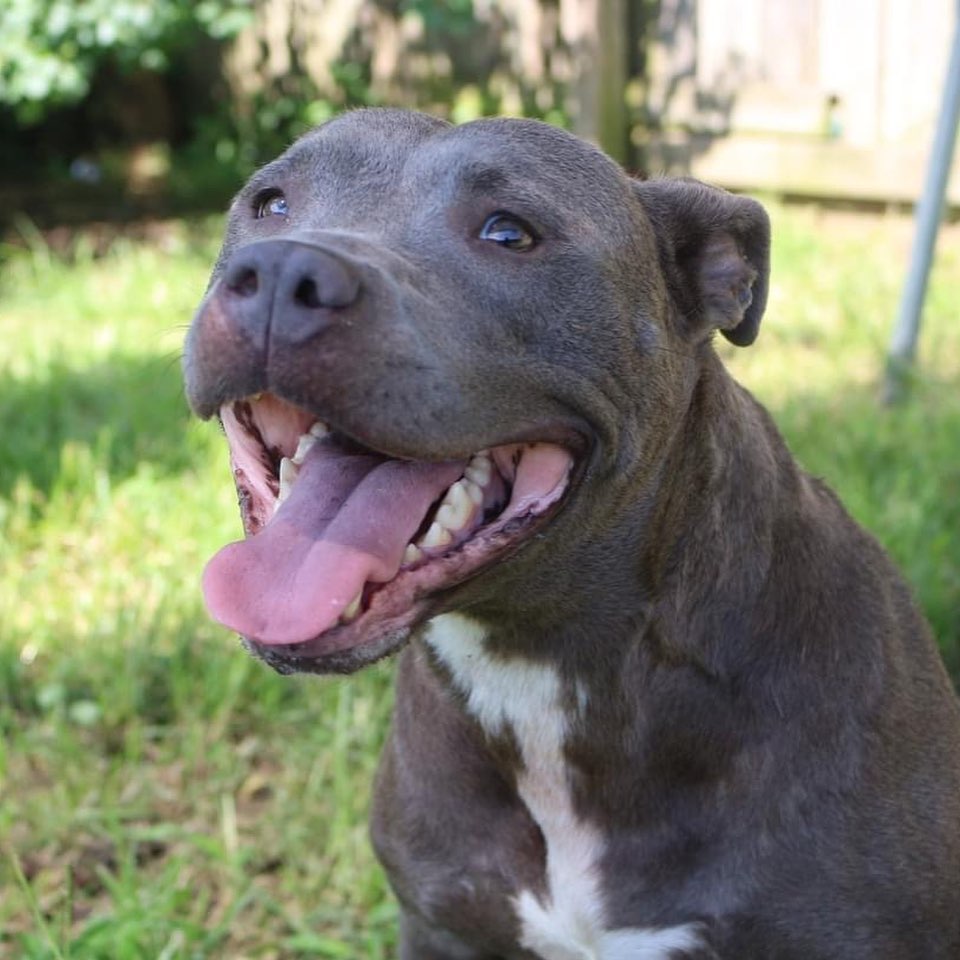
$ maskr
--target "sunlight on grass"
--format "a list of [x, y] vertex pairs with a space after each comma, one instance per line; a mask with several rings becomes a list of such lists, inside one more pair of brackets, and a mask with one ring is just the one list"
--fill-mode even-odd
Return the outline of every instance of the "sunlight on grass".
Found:
[[720, 349], [734, 374], [770, 408], [794, 453], [807, 470], [826, 479], [842, 497], [849, 511], [881, 540], [904, 571], [932, 623], [954, 676], [960, 674], [960, 545], [960, 333], [956, 305], [960, 300], [960, 231], [955, 227], [943, 230], [925, 311], [916, 380], [908, 403], [889, 410], [879, 404], [881, 378], [913, 229], [907, 218], [822, 214], [813, 209], [773, 209], [774, 239], [771, 295], [760, 338], [754, 348], [742, 351], [723, 344]]
[[[391, 957], [395, 909], [366, 838], [365, 817], [376, 756], [390, 712], [389, 664], [345, 681], [278, 677], [250, 659], [203, 612], [197, 585], [204, 560], [240, 531], [224, 445], [215, 427], [190, 420], [180, 385], [179, 352], [186, 324], [205, 287], [219, 224], [173, 225], [152, 245], [119, 242], [105, 258], [81, 248], [69, 267], [36, 243], [31, 253], [8, 256], [0, 278], [0, 382], [0, 888], [0, 954], [26, 958]], [[953, 229], [944, 238], [928, 305], [918, 381], [909, 404], [892, 411], [877, 406], [877, 388], [910, 235], [906, 222], [774, 208], [774, 280], [761, 338], [749, 351], [719, 346], [735, 374], [770, 407], [803, 464], [837, 488], [854, 514], [888, 546], [911, 580], [953, 668], [960, 668], [960, 389], [960, 263], [960, 237]]]

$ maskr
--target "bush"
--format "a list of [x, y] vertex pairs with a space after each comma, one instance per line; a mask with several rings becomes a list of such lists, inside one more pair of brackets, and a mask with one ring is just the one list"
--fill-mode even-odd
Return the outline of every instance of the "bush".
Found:
[[137, 0], [4, 0], [0, 16], [0, 102], [14, 109], [18, 122], [30, 125], [41, 121], [52, 108], [78, 102], [88, 94], [95, 71], [106, 62], [127, 70], [139, 68], [159, 72], [169, 67], [173, 54], [201, 38], [224, 39], [237, 33], [251, 16], [250, 0]]

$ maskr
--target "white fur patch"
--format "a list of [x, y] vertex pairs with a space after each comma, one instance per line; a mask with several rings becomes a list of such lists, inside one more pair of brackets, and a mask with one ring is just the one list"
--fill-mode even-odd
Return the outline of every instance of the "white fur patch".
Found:
[[[603, 836], [596, 827], [579, 819], [573, 809], [563, 752], [569, 718], [563, 706], [560, 675], [551, 666], [494, 657], [485, 648], [485, 631], [479, 624], [457, 613], [436, 617], [426, 633], [426, 640], [446, 666], [467, 702], [467, 709], [489, 734], [496, 736], [511, 728], [525, 764], [517, 784], [519, 794], [543, 833], [546, 847], [547, 896], [542, 900], [526, 889], [514, 901], [521, 927], [521, 945], [547, 960], [665, 960], [673, 951], [694, 948], [700, 941], [694, 924], [663, 929], [629, 928], [607, 931], [596, 864], [603, 850]], [[586, 691], [579, 685], [575, 692], [579, 709], [586, 706]]]
[[674, 955], [674, 951], [694, 950], [702, 944], [697, 924], [686, 924], [667, 928], [655, 929], [625, 928], [605, 933], [601, 938], [598, 960], [663, 960]]

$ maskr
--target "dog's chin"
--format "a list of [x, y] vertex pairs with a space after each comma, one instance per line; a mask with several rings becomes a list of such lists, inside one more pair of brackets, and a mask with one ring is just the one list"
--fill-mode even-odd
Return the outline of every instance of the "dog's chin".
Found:
[[[384, 624], [375, 634], [356, 641], [356, 645], [344, 649], [322, 652], [323, 636], [301, 644], [285, 646], [270, 646], [258, 643], [245, 637], [241, 637], [242, 643], [250, 654], [261, 660], [280, 674], [304, 673], [323, 674], [351, 674], [394, 654], [406, 644], [412, 634], [412, 628], [397, 627], [392, 630]], [[330, 632], [343, 633], [343, 627]], [[315, 649], [318, 644], [322, 647], [320, 653]]]
[[226, 546], [209, 563], [204, 575], [204, 594], [212, 616], [240, 634], [248, 650], [280, 672], [351, 673], [397, 651], [422, 623], [442, 609], [455, 608], [458, 587], [513, 555], [540, 532], [569, 500], [577, 470], [571, 447], [543, 441], [497, 443], [442, 461], [401, 459], [366, 446], [319, 421], [313, 413], [270, 393], [225, 404], [219, 412], [229, 443], [246, 540]]

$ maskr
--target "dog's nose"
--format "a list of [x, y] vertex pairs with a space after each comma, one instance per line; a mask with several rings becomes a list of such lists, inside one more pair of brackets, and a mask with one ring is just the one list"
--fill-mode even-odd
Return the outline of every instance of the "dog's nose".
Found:
[[269, 328], [271, 337], [277, 336], [288, 342], [296, 343], [308, 340], [322, 332], [331, 322], [332, 312], [350, 307], [359, 299], [361, 287], [359, 276], [352, 265], [330, 252], [297, 241], [277, 240], [256, 243], [235, 251], [226, 265], [221, 288], [223, 298], [233, 321], [257, 339]]

